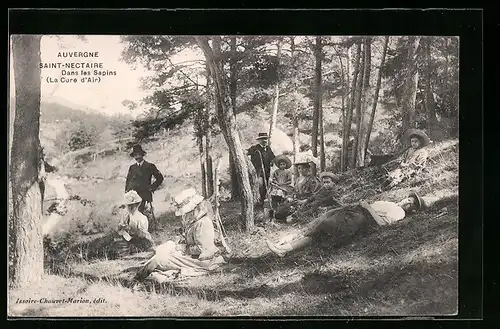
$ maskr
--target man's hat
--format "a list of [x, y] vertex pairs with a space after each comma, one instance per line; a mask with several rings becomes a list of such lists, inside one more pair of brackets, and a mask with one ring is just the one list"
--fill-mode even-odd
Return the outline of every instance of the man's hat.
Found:
[[426, 146], [430, 144], [430, 139], [425, 132], [421, 131], [423, 130], [415, 129], [411, 128], [406, 131], [402, 137], [403, 142], [407, 144], [410, 144], [411, 137], [416, 136], [422, 141], [422, 146]]
[[282, 154], [277, 156], [274, 158], [274, 162], [278, 167], [279, 165], [279, 163], [283, 161], [286, 163], [286, 169], [290, 168], [292, 166], [292, 162], [291, 161], [285, 154]]
[[424, 202], [420, 196], [419, 194], [418, 194], [414, 191], [410, 191], [408, 195], [408, 197], [414, 197], [417, 201], [417, 211], [421, 209], [424, 204]]
[[191, 211], [199, 204], [204, 200], [204, 197], [198, 194], [194, 188], [190, 188], [183, 191], [178, 195], [174, 197], [172, 201], [175, 205], [177, 209], [175, 213], [176, 216], [181, 216]]
[[132, 190], [127, 192], [126, 192], [124, 196], [124, 200], [123, 204], [125, 205], [134, 204], [142, 202], [142, 198], [140, 197], [136, 191]]
[[147, 153], [142, 149], [141, 145], [137, 144], [138, 145], [134, 145], [133, 148], [132, 153], [131, 151], [130, 156], [133, 156], [137, 154], [144, 155]]
[[334, 174], [330, 172], [321, 172], [319, 176], [320, 180], [321, 179], [324, 177], [329, 177], [334, 181], [338, 181], [338, 177]]
[[264, 132], [265, 133], [259, 133], [257, 138], [255, 139], [259, 140], [264, 139], [269, 139], [269, 138], [268, 134]]

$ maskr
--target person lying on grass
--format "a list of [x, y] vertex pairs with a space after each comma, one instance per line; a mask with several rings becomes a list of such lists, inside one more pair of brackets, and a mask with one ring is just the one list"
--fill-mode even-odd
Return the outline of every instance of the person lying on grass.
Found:
[[402, 143], [409, 144], [409, 148], [398, 158], [384, 165], [385, 167], [390, 163], [399, 162], [399, 167], [389, 172], [386, 180], [382, 185], [382, 189], [389, 190], [406, 179], [415, 175], [425, 168], [428, 157], [428, 152], [426, 148], [430, 143], [430, 138], [423, 131], [416, 129], [408, 129], [402, 137]]
[[[182, 235], [181, 239], [175, 242], [170, 240], [162, 244], [155, 248], [155, 255], [149, 259], [137, 274], [136, 279], [140, 281], [146, 278], [153, 272], [162, 272], [173, 271], [180, 272], [186, 275], [198, 275], [203, 274], [216, 268], [225, 261], [222, 255], [222, 251], [216, 245], [215, 229], [213, 223], [215, 216], [211, 203], [191, 188], [184, 191], [173, 199], [173, 202], [177, 208], [175, 214], [182, 217]], [[161, 274], [153, 278], [160, 282]]]
[[266, 242], [270, 250], [281, 257], [288, 252], [295, 251], [306, 247], [325, 239], [333, 240], [339, 240], [350, 239], [360, 232], [364, 232], [372, 227], [390, 225], [403, 219], [407, 214], [416, 212], [424, 208], [430, 207], [433, 203], [437, 201], [435, 197], [429, 196], [421, 197], [415, 192], [410, 192], [407, 197], [397, 203], [386, 201], [376, 201], [370, 204], [365, 201], [356, 204], [344, 206], [340, 208], [331, 210], [314, 220], [297, 235], [285, 237], [282, 241], [277, 244], [273, 243], [266, 238]]
[[335, 187], [335, 183], [337, 183], [338, 179], [333, 173], [329, 172], [323, 172], [319, 175], [322, 183], [322, 187], [317, 193], [310, 197], [298, 208], [297, 213], [297, 218], [306, 218], [317, 215], [319, 208], [323, 208], [332, 209], [338, 208], [342, 206], [338, 200], [340, 197]]
[[286, 201], [279, 206], [274, 214], [274, 219], [281, 221], [285, 220], [289, 223], [293, 221], [293, 214], [311, 197], [319, 191], [322, 187], [321, 181], [311, 172], [312, 167], [317, 161], [313, 156], [307, 153], [303, 153], [298, 155], [294, 164], [297, 168], [300, 176], [296, 180], [294, 187], [293, 196], [288, 198]]
[[127, 211], [118, 224], [118, 233], [123, 239], [131, 244], [138, 245], [146, 245], [146, 249], [153, 247], [155, 244], [153, 239], [148, 230], [148, 218], [138, 210], [142, 200], [136, 191], [132, 190], [125, 193], [124, 202]]

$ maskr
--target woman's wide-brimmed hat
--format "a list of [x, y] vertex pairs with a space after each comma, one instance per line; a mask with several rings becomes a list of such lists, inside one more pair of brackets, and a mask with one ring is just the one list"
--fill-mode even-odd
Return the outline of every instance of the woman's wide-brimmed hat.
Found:
[[269, 138], [268, 134], [264, 132], [265, 133], [259, 133], [256, 139], [258, 140], [265, 139], [269, 139]]
[[175, 212], [175, 216], [181, 216], [191, 211], [199, 204], [204, 200], [204, 197], [198, 194], [194, 188], [190, 188], [183, 191], [178, 195], [173, 198], [173, 202], [177, 208]]
[[126, 192], [124, 196], [124, 200], [123, 204], [126, 205], [134, 204], [142, 202], [142, 198], [140, 197], [136, 191], [132, 190], [127, 192]]
[[141, 155], [145, 155], [147, 153], [142, 149], [141, 145], [137, 144], [138, 145], [134, 145], [133, 148], [132, 153], [131, 151], [130, 156], [133, 156], [137, 154]]
[[410, 144], [411, 137], [416, 136], [421, 139], [422, 143], [422, 147], [426, 146], [430, 144], [430, 139], [424, 131], [417, 129], [415, 129], [411, 128], [406, 131], [402, 137], [402, 141], [407, 144]]
[[319, 163], [318, 159], [315, 157], [313, 155], [311, 150], [297, 154], [295, 160], [294, 165], [305, 164], [313, 164], [317, 166]]
[[286, 164], [286, 169], [289, 169], [292, 165], [292, 163], [290, 159], [284, 154], [282, 154], [277, 156], [274, 158], [274, 162], [278, 167], [280, 162], [285, 162]]
[[408, 195], [408, 197], [414, 197], [417, 201], [417, 211], [421, 209], [424, 204], [424, 202], [419, 194], [414, 191], [410, 191]]
[[338, 181], [338, 177], [334, 174], [330, 172], [322, 172], [319, 174], [319, 178], [322, 179], [324, 178], [322, 177], [329, 177], [334, 181]]

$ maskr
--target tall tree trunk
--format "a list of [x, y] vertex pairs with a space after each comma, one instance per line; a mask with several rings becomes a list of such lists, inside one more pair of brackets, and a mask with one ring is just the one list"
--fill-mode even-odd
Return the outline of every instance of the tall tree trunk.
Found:
[[229, 85], [226, 80], [226, 77], [223, 71], [223, 64], [221, 60], [220, 47], [220, 36], [212, 36], [212, 48], [209, 44], [207, 36], [196, 36], [195, 39], [197, 43], [202, 50], [211, 72], [214, 81], [218, 120], [223, 134], [229, 149], [229, 151], [233, 158], [238, 178], [238, 182], [240, 187], [241, 197], [242, 214], [244, 218], [245, 227], [247, 231], [251, 231], [254, 227], [254, 216], [252, 188], [251, 188], [247, 163], [247, 159], [243, 150], [239, 135], [237, 130], [236, 119], [231, 104]]
[[12, 37], [12, 44], [15, 87], [15, 115], [11, 157], [10, 175], [12, 188], [13, 208], [12, 224], [9, 234], [9, 245], [13, 247], [10, 251], [12, 263], [9, 269], [9, 282], [11, 287], [16, 288], [32, 287], [41, 283], [44, 263], [42, 231], [42, 221], [43, 183], [40, 176], [40, 172], [43, 162], [39, 136], [41, 80], [39, 64], [41, 60], [40, 51], [40, 36], [34, 35], [17, 35]]
[[432, 39], [428, 37], [423, 40], [424, 42], [426, 59], [425, 78], [426, 91], [425, 96], [425, 103], [427, 118], [427, 126], [429, 137], [433, 140], [438, 140], [439, 128], [437, 124], [437, 119], [435, 109], [435, 105], [434, 94], [432, 88], [432, 83], [431, 74], [432, 68], [431, 45]]
[[280, 67], [280, 62], [282, 43], [282, 38], [278, 38], [277, 49], [277, 79], [274, 92], [274, 97], [272, 114], [270, 126], [269, 131], [269, 146], [271, 146], [272, 138], [273, 133], [275, 129], [279, 104], [279, 91], [280, 73], [279, 75]]
[[318, 148], [319, 122], [321, 104], [322, 96], [321, 86], [322, 72], [322, 36], [316, 36], [315, 52], [315, 76], [314, 99], [313, 115], [312, 138], [312, 150], [313, 156], [318, 157]]
[[[343, 122], [342, 129], [342, 138], [344, 135], [345, 123], [346, 119], [345, 98], [345, 88], [346, 90], [345, 81], [345, 71], [343, 63], [342, 55], [339, 52], [335, 46], [334, 48], [336, 53], [339, 60], [339, 61], [341, 72], [340, 79], [341, 77], [341, 87], [342, 91], [341, 98], [342, 124]], [[343, 147], [344, 143], [343, 143], [340, 156], [340, 168], [344, 167], [343, 166], [343, 157], [342, 155], [344, 151]]]
[[370, 114], [367, 109], [370, 98], [370, 86], [371, 64], [371, 46], [372, 38], [367, 36], [364, 43], [365, 47], [364, 57], [365, 56], [364, 70], [363, 81], [362, 93], [361, 110], [359, 121], [358, 139], [357, 152], [357, 160], [356, 162], [358, 167], [364, 166], [365, 152], [365, 137], [367, 133], [370, 118]]
[[206, 161], [205, 142], [206, 136], [204, 136], [197, 138], [197, 139], [199, 151], [200, 164], [202, 183], [202, 194], [204, 198], [208, 198], [207, 189], [207, 182]]
[[383, 47], [383, 51], [378, 73], [372, 108], [370, 116], [370, 120], [368, 126], [368, 128], [364, 142], [363, 154], [366, 154], [368, 148], [374, 120], [375, 115], [378, 101], [381, 84], [382, 74], [382, 69], [385, 63], [389, 39], [389, 36], [385, 36]]
[[[297, 104], [293, 104], [292, 112], [293, 146], [293, 163], [295, 163], [298, 154], [300, 150], [299, 124], [298, 111]], [[295, 37], [291, 35], [290, 40], [292, 68], [293, 72], [296, 72], [295, 62]], [[294, 183], [299, 175], [297, 167], [293, 165], [294, 171]]]
[[[237, 82], [237, 69], [236, 65], [237, 59], [237, 48], [236, 37], [230, 37], [230, 57], [229, 61], [230, 67], [230, 95], [233, 113], [236, 115], [237, 104], [236, 100]], [[229, 155], [229, 160], [231, 183], [231, 196], [232, 200], [240, 198], [240, 194], [237, 175], [233, 157], [231, 153]]]
[[355, 62], [352, 84], [350, 88], [350, 94], [349, 103], [347, 109], [345, 126], [343, 140], [343, 145], [344, 153], [342, 154], [344, 166], [342, 169], [344, 172], [350, 164], [349, 149], [350, 136], [353, 114], [354, 109], [355, 105], [355, 94], [360, 68], [361, 44], [357, 43]]
[[406, 78], [404, 84], [403, 83], [404, 88], [402, 92], [402, 99], [401, 104], [403, 117], [402, 126], [402, 133], [408, 129], [414, 127], [415, 123], [415, 105], [419, 76], [416, 64], [420, 37], [410, 36], [408, 39], [408, 55], [406, 61]]
[[356, 124], [356, 131], [354, 135], [354, 139], [351, 151], [351, 157], [349, 163], [351, 168], [354, 168], [357, 162], [357, 152], [359, 140], [358, 138], [361, 127], [361, 116], [362, 96], [363, 92], [362, 91], [364, 79], [363, 80], [364, 75], [365, 63], [365, 57], [366, 47], [364, 47], [360, 55], [361, 60], [357, 82], [355, 93], [356, 94], [355, 101], [355, 106], [356, 112], [354, 117]]
[[214, 87], [211, 78], [210, 70], [207, 65], [206, 71], [207, 75], [207, 103], [205, 107], [206, 126], [205, 129], [205, 148], [204, 146], [205, 154], [206, 171], [207, 179], [207, 192], [208, 198], [212, 196], [214, 192], [214, 180], [212, 153], [211, 139], [212, 131], [212, 111], [214, 108]]
[[320, 107], [319, 120], [319, 133], [320, 145], [319, 149], [320, 167], [320, 172], [324, 172], [326, 164], [325, 153], [325, 145], [324, 132], [323, 113], [323, 109], [321, 105]]

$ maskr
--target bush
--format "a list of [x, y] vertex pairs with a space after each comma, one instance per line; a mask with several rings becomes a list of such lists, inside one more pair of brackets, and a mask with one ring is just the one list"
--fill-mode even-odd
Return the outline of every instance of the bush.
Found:
[[96, 127], [92, 125], [88, 126], [81, 125], [71, 133], [68, 144], [71, 151], [73, 151], [81, 149], [95, 145], [98, 138], [98, 133]]

